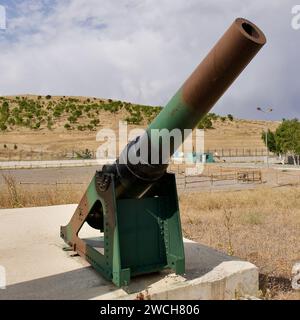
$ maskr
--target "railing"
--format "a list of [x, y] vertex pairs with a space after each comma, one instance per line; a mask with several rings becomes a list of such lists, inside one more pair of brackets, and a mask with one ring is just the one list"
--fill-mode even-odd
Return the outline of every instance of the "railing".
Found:
[[[87, 149], [77, 150], [76, 149], [70, 150], [63, 150], [59, 152], [53, 152], [45, 150], [17, 150], [11, 149], [7, 147], [0, 146], [0, 161], [26, 161], [41, 160], [39, 161], [48, 160], [60, 160], [83, 159], [96, 159], [96, 151]], [[211, 153], [215, 159], [227, 157], [260, 157], [267, 156], [267, 150], [264, 148], [257, 148], [253, 149], [245, 148], [231, 148], [225, 149], [207, 149], [204, 153]], [[269, 156], [273, 156], [273, 154], [269, 152]]]

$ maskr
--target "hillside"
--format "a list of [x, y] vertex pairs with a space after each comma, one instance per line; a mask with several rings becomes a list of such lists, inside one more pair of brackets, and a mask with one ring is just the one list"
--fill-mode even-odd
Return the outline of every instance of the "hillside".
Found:
[[19, 129], [24, 129], [37, 130], [44, 129], [55, 130], [59, 129], [86, 131], [94, 131], [99, 127], [107, 127], [111, 125], [112, 118], [116, 118], [127, 121], [130, 124], [139, 125], [143, 125], [151, 121], [160, 111], [161, 107], [153, 107], [134, 104], [128, 102], [116, 101], [109, 99], [105, 99], [78, 97], [39, 96], [25, 95], [26, 96], [0, 97], [0, 131], [15, 131]]
[[[105, 99], [81, 97], [69, 97], [24, 95], [23, 96], [0, 97], [0, 158], [7, 158], [7, 153], [15, 151], [27, 153], [34, 152], [56, 153], [82, 149], [96, 150], [99, 144], [96, 140], [96, 132], [102, 128], [110, 128], [117, 131], [120, 119], [127, 121], [130, 129], [138, 127], [145, 128], [155, 117], [162, 108], [132, 104], [128, 102], [116, 101]], [[266, 127], [273, 130], [278, 126], [279, 122], [232, 119], [211, 114], [209, 118], [211, 124], [204, 122], [204, 127], [213, 126], [205, 131], [205, 149], [263, 149], [264, 145], [261, 139], [261, 133]]]

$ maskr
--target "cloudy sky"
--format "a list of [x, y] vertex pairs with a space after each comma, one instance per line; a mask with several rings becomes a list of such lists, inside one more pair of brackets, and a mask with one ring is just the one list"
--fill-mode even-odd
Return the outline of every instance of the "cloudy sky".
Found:
[[6, 6], [7, 22], [7, 30], [0, 30], [0, 95], [6, 95], [28, 93], [39, 94], [92, 96], [118, 99], [150, 105], [164, 105], [198, 64], [236, 17], [245, 17], [257, 24], [266, 34], [268, 43], [216, 105], [212, 111], [221, 114], [232, 113], [235, 117], [256, 119], [265, 117], [256, 111], [256, 107], [273, 107], [274, 111], [269, 117], [275, 119], [300, 117], [300, 30], [294, 30], [291, 25], [293, 16], [291, 8], [297, 4], [297, 0], [254, 0], [250, 1], [230, 0], [54, 0], [0, 0], [0, 5]]

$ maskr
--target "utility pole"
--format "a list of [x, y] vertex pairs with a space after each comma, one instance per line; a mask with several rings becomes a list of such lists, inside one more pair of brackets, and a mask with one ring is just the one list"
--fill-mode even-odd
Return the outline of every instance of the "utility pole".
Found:
[[[267, 150], [267, 156], [266, 161], [267, 159], [266, 163], [267, 161], [267, 167], [269, 167], [269, 156], [268, 139], [268, 128], [266, 124], [265, 142]], [[262, 109], [264, 108], [258, 107], [257, 106], [257, 110], [266, 114], [270, 113], [274, 110], [272, 108]]]

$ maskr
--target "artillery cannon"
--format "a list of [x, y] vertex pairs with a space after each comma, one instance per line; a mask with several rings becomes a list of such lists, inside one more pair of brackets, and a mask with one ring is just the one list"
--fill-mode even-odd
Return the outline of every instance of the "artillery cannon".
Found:
[[[248, 20], [237, 18], [205, 58], [149, 126], [143, 135], [128, 144], [114, 164], [104, 166], [101, 171], [96, 172], [68, 225], [61, 227], [61, 236], [77, 253], [83, 257], [106, 278], [118, 286], [128, 285], [132, 276], [145, 273], [156, 272], [166, 268], [172, 269], [178, 274], [185, 273], [185, 261], [178, 202], [175, 175], [167, 172], [168, 160], [183, 141], [171, 143], [168, 153], [163, 152], [162, 140], [156, 135], [151, 134], [154, 129], [159, 130], [166, 129], [170, 130], [194, 129], [203, 116], [208, 112], [266, 42], [266, 38], [261, 30]], [[96, 245], [87, 239], [79, 239], [78, 233], [85, 222], [104, 233]], [[136, 164], [129, 160], [139, 156], [141, 160]], [[140, 150], [146, 150], [146, 156], [140, 156]], [[156, 156], [157, 161], [152, 163], [153, 155]]]

